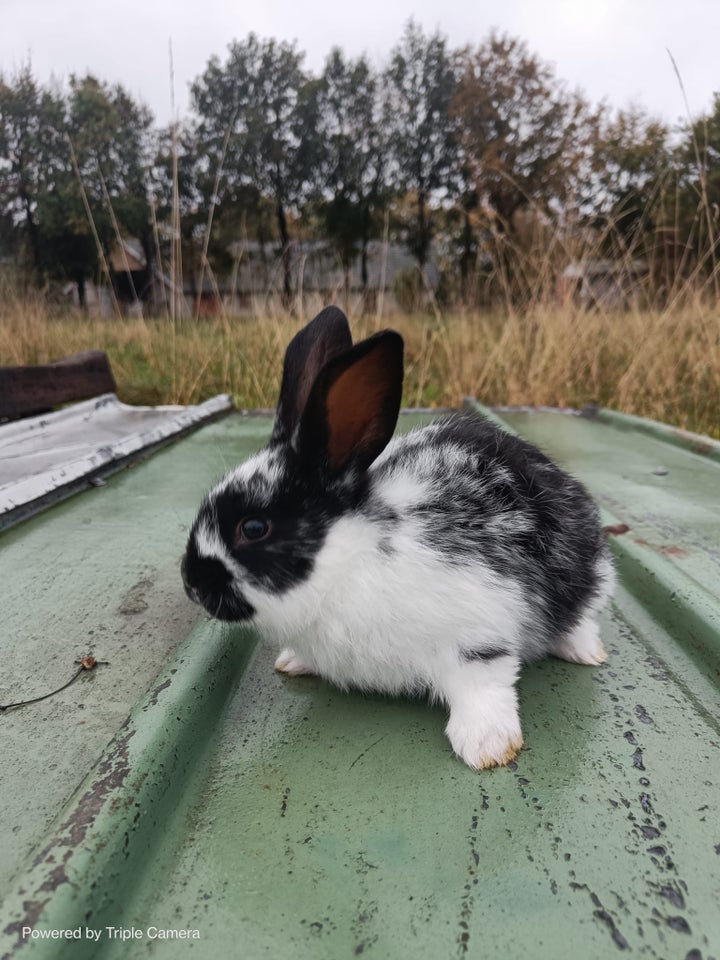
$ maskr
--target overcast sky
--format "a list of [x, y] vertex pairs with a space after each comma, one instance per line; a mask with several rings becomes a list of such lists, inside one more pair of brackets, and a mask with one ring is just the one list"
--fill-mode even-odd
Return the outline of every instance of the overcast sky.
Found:
[[229, 41], [253, 31], [261, 36], [296, 41], [307, 54], [306, 66], [318, 72], [331, 46], [338, 45], [351, 55], [366, 53], [379, 65], [400, 36], [406, 20], [412, 15], [429, 31], [439, 28], [454, 46], [479, 43], [493, 27], [525, 39], [533, 53], [555, 66], [557, 76], [583, 91], [594, 103], [603, 99], [620, 107], [636, 101], [672, 123], [686, 116], [683, 98], [667, 52], [669, 47], [679, 67], [693, 114], [709, 109], [713, 92], [720, 91], [720, 4], [715, 0], [469, 0], [332, 0], [258, 0], [242, 3], [219, 0], [127, 0], [110, 6], [92, 0], [1, 0], [0, 71], [11, 74], [29, 58], [40, 81], [91, 71], [104, 80], [121, 83], [150, 106], [160, 124], [172, 119], [167, 45], [173, 40], [176, 108], [180, 116], [188, 110], [188, 83], [202, 72], [211, 54], [224, 58]]

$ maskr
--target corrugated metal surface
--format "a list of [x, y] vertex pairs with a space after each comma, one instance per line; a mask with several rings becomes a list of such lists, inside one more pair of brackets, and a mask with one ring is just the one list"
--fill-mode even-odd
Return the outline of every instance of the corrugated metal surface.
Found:
[[[266, 437], [270, 421], [232, 417], [203, 429], [131, 471], [3, 535], [0, 556], [9, 622], [3, 641], [2, 702], [63, 682], [66, 664], [89, 648], [112, 663], [45, 703], [1, 715], [4, 890], [1, 945], [8, 956], [89, 957], [459, 957], [605, 958], [626, 951], [649, 957], [707, 959], [720, 956], [720, 693], [718, 689], [720, 654], [718, 467], [712, 453], [672, 444], [632, 422], [548, 413], [502, 412], [503, 419], [582, 477], [607, 511], [607, 521], [630, 529], [612, 537], [623, 582], [603, 626], [609, 662], [593, 669], [548, 659], [526, 670], [519, 686], [526, 746], [513, 766], [474, 774], [452, 757], [443, 733], [444, 712], [420, 702], [340, 693], [316, 678], [284, 678], [272, 672], [272, 654], [245, 632], [205, 621], [187, 635], [192, 616], [176, 574], [185, 535], [203, 488]], [[78, 930], [82, 939], [62, 942], [22, 938], [22, 927]], [[198, 940], [154, 939], [155, 929], [197, 932]], [[119, 717], [148, 685], [150, 689], [123, 725]], [[155, 680], [152, 674], [179, 641], [181, 645]], [[86, 928], [100, 933], [99, 944], [86, 938]]]

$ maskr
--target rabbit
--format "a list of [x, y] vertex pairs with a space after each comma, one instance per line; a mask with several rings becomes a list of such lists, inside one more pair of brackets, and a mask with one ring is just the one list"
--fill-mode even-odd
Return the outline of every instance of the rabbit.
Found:
[[181, 571], [188, 595], [220, 620], [250, 622], [282, 647], [274, 667], [289, 675], [317, 674], [337, 685], [396, 694], [425, 692], [449, 708], [446, 733], [454, 752], [475, 770], [509, 763], [523, 744], [515, 684], [522, 664], [548, 654], [586, 665], [606, 660], [596, 618], [613, 589], [614, 573], [596, 507], [584, 488], [530, 444], [473, 415], [456, 413], [394, 438], [403, 384], [403, 337], [388, 329], [353, 345], [347, 318], [337, 307], [327, 307], [292, 339], [286, 351], [278, 407], [268, 445], [224, 477], [206, 496], [190, 533]]

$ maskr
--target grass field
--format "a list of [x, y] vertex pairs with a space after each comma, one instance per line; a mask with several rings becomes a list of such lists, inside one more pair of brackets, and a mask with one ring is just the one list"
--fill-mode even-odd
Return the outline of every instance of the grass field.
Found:
[[[355, 340], [387, 325], [398, 329], [406, 340], [405, 406], [455, 406], [468, 394], [488, 404], [526, 404], [581, 407], [590, 402], [720, 437], [720, 309], [700, 301], [665, 311], [630, 310], [619, 312], [589, 311], [550, 303], [522, 313], [510, 312], [399, 316], [391, 318], [350, 318]], [[272, 407], [276, 400], [284, 348], [303, 320], [279, 315], [257, 319], [185, 320], [100, 319], [55, 313], [41, 295], [20, 298], [11, 294], [0, 298], [0, 364], [44, 363], [80, 350], [99, 348], [108, 352], [122, 399], [131, 403], [192, 403], [222, 392], [231, 393], [240, 408]]]

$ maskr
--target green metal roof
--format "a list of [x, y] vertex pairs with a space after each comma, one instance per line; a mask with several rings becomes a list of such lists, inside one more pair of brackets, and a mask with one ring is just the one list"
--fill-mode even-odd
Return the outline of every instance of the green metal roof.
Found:
[[[0, 714], [0, 858], [0, 956], [41, 957], [337, 958], [342, 956], [604, 958], [625, 951], [656, 958], [720, 958], [720, 601], [719, 445], [600, 411], [590, 418], [554, 412], [484, 411], [537, 443], [586, 482], [619, 532], [611, 536], [621, 578], [614, 604], [602, 622], [609, 663], [594, 669], [549, 659], [525, 669], [519, 686], [526, 746], [510, 767], [474, 773], [453, 757], [443, 733], [445, 712], [424, 702], [340, 692], [317, 678], [280, 676], [272, 670], [273, 654], [248, 631], [201, 619], [184, 596], [177, 570], [187, 531], [203, 492], [226, 469], [263, 443], [271, 421], [235, 415], [201, 429], [132, 469], [1, 534], [0, 579], [4, 586], [0, 703], [29, 698], [60, 685], [87, 651], [108, 662], [47, 701]], [[67, 931], [81, 939], [23, 938], [23, 925], [39, 932]], [[153, 938], [158, 931], [197, 931], [198, 939]], [[406, 415], [402, 428], [424, 418]]]

